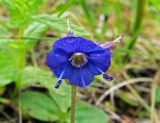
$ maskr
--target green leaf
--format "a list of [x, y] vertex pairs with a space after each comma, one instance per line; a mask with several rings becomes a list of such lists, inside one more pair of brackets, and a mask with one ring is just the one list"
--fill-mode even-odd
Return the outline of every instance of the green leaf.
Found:
[[19, 83], [19, 87], [22, 89], [23, 89], [36, 84], [37, 83], [38, 83], [43, 86], [51, 90], [55, 90], [54, 88], [55, 84], [57, 81], [53, 76], [52, 72], [48, 71], [35, 67], [25, 67], [21, 72], [20, 77], [21, 83]]
[[[104, 113], [101, 109], [95, 107], [83, 101], [78, 101], [76, 113], [76, 123], [109, 123], [109, 119], [108, 115]], [[70, 123], [69, 117], [68, 119], [68, 123]]]
[[25, 58], [25, 53], [26, 53], [24, 49], [23, 45], [19, 44], [21, 43], [13, 42], [16, 40], [2, 39], [0, 41], [1, 42], [0, 45], [0, 60], [1, 58], [0, 63], [0, 85], [3, 86], [10, 83], [11, 82], [16, 81], [20, 70], [24, 66]]
[[38, 22], [35, 22], [33, 23], [27, 27], [24, 31], [24, 32], [23, 36], [26, 37], [24, 36], [33, 37], [39, 37], [48, 29], [46, 25]]
[[8, 36], [10, 33], [4, 26], [0, 25], [0, 36], [4, 37], [2, 36]]
[[[68, 110], [70, 106], [70, 100], [71, 96], [70, 95], [71, 93], [70, 86], [66, 85], [66, 83], [62, 83], [61, 87], [58, 89], [54, 89], [53, 85], [52, 87], [51, 85], [52, 89], [49, 90], [49, 95], [51, 96], [50, 100], [51, 98], [54, 103], [52, 104], [56, 106], [56, 108], [58, 108], [57, 117], [58, 117], [58, 121], [62, 122], [66, 121], [67, 117], [69, 113], [68, 114]], [[30, 116], [40, 120], [44, 120], [45, 119], [41, 119], [37, 116], [30, 115]], [[46, 102], [44, 102], [44, 106], [45, 104], [48, 105], [48, 103]], [[39, 111], [39, 112], [43, 112], [40, 109], [41, 109], [40, 107]], [[43, 99], [42, 97], [41, 99]]]
[[[23, 113], [29, 116], [37, 119], [43, 121], [63, 121], [70, 123], [70, 117], [68, 112], [62, 112], [56, 102], [47, 96], [41, 93], [37, 92], [25, 92], [21, 94], [21, 98]], [[90, 122], [95, 123], [101, 122], [99, 123], [107, 123], [109, 122], [109, 118], [107, 114], [105, 114], [102, 110], [90, 105], [90, 104], [87, 103], [82, 101], [78, 101], [77, 106], [76, 119], [76, 123], [86, 123]], [[59, 100], [58, 98], [57, 103], [58, 101], [63, 101], [58, 103], [62, 104], [63, 102], [65, 105], [67, 100], [63, 99], [63, 95], [62, 97], [61, 95], [59, 98], [62, 98], [62, 100]], [[52, 95], [56, 94], [54, 93], [54, 91]], [[63, 94], [63, 92], [61, 93]], [[65, 96], [67, 96], [66, 94]]]
[[58, 118], [59, 110], [57, 106], [52, 99], [47, 96], [44, 94], [37, 92], [25, 92], [21, 94], [20, 99], [21, 97], [22, 109], [24, 113], [25, 114], [42, 121], [54, 121], [58, 120]]
[[158, 86], [156, 92], [156, 102], [159, 103], [160, 103], [160, 86]]
[[[67, 21], [66, 19], [57, 17], [57, 15], [54, 15], [45, 14], [41, 15], [38, 15], [33, 17], [34, 20], [44, 24], [48, 26], [49, 28], [63, 32], [67, 34], [68, 32], [68, 28]], [[75, 35], [84, 36], [88, 36], [89, 34], [85, 29], [81, 27], [74, 24], [74, 23], [71, 22], [69, 23], [71, 28]]]
[[0, 76], [0, 87], [4, 86], [12, 82], [12, 80], [7, 78], [5, 78], [2, 76]]
[[7, 38], [1, 38], [0, 41], [0, 45], [4, 44], [8, 43], [6, 44], [11, 43], [18, 43], [20, 41], [16, 40]]
[[159, 5], [160, 1], [160, 0], [150, 0], [151, 3], [159, 10], [160, 10], [160, 3]]
[[9, 14], [11, 18], [11, 22], [13, 25], [17, 25], [18, 27], [18, 24], [21, 24], [25, 21], [29, 19], [27, 18], [30, 18], [28, 6], [24, 1], [25, 0], [2, 0], [2, 2], [5, 7], [9, 13]]
[[8, 12], [11, 18], [10, 17], [11, 25], [12, 26], [19, 26], [19, 24], [29, 23], [27, 22], [31, 19], [32, 15], [34, 15], [39, 9], [40, 5], [42, 5], [48, 1], [46, 0], [32, 0], [34, 1], [30, 0], [2, 0], [2, 4], [4, 5]]
[[54, 87], [57, 81], [58, 80], [54, 78], [52, 72], [47, 71], [36, 67], [27, 67], [21, 71], [22, 74], [20, 76], [21, 83], [19, 85], [21, 89], [23, 89], [36, 84], [38, 83], [43, 86], [47, 88], [49, 91], [49, 93], [52, 98], [56, 104], [59, 108], [62, 114], [66, 114], [70, 106], [70, 102], [71, 94], [70, 96], [71, 91], [70, 86], [63, 82], [60, 88], [59, 89], [55, 89], [55, 87]]
[[[32, 47], [37, 43], [39, 37], [40, 39], [44, 33], [48, 30], [48, 26], [42, 23], [38, 22], [34, 22], [32, 23], [25, 29], [23, 33], [23, 37], [27, 39], [29, 46], [33, 46]], [[37, 41], [36, 39], [32, 40], [34, 39], [30, 39], [28, 38], [37, 38]]]
[[61, 110], [61, 112], [66, 113], [67, 113], [69, 106], [70, 108], [71, 102], [71, 87], [64, 82], [63, 82], [59, 89], [54, 90], [54, 93], [51, 89], [50, 92], [50, 94], [52, 98], [57, 104], [57, 106], [58, 104]]

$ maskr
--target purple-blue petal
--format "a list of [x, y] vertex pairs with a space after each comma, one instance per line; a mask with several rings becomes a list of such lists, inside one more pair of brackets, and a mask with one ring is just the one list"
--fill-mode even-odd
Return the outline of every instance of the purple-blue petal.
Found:
[[106, 50], [95, 43], [87, 39], [80, 37], [71, 36], [67, 36], [67, 37], [62, 38], [56, 41], [53, 46], [54, 49], [58, 49], [56, 48], [64, 50], [65, 52], [69, 54], [79, 52], [84, 53], [99, 52], [97, 53], [102, 52], [103, 52]]
[[98, 52], [96, 53], [101, 53], [105, 51], [105, 49], [101, 47], [92, 41], [89, 40], [81, 37], [79, 37], [79, 43], [80, 41], [79, 45], [80, 43], [78, 50], [79, 52], [86, 53], [93, 53]]
[[79, 70], [81, 69], [79, 68], [74, 68], [72, 72], [72, 74], [69, 79], [72, 84], [77, 86], [85, 88], [87, 86], [92, 82], [94, 78], [94, 74], [93, 74], [89, 72], [87, 67], [82, 67], [84, 68], [81, 68], [83, 70]]
[[84, 78], [85, 84], [86, 86], [90, 85], [94, 78], [94, 74], [89, 71], [88, 66], [84, 66], [82, 69], [82, 74]]
[[52, 50], [52, 51], [48, 53], [47, 58], [47, 64], [54, 74], [58, 77], [59, 77], [67, 63], [69, 63], [67, 54], [59, 49], [57, 50]]
[[[88, 59], [91, 65], [92, 64], [96, 69], [97, 66], [100, 70], [101, 68], [101, 71], [106, 72], [110, 66], [111, 62], [111, 54], [112, 56], [111, 52], [110, 52], [107, 50], [103, 53], [98, 54], [92, 53], [88, 55]], [[98, 72], [95, 74], [98, 75], [102, 73]]]
[[95, 66], [93, 62], [88, 61], [88, 63], [86, 65], [88, 69], [88, 71], [94, 75], [98, 75], [102, 73], [95, 67]]
[[79, 41], [77, 37], [67, 36], [69, 37], [65, 37], [58, 40], [54, 43], [53, 48], [57, 49], [61, 49], [65, 51], [65, 52], [69, 54], [74, 53], [75, 53], [79, 45], [79, 43], [78, 45]]

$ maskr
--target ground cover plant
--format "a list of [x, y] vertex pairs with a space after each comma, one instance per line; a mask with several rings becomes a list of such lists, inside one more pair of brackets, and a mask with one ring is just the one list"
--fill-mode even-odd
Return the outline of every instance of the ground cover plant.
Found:
[[[58, 40], [68, 35], [72, 35], [93, 41], [96, 46], [106, 46], [110, 48], [109, 56], [106, 57], [112, 59], [110, 64], [101, 74], [106, 76], [99, 75], [92, 78], [83, 84], [74, 78], [73, 85], [78, 85], [77, 89], [75, 123], [160, 123], [160, 35], [160, 15], [160, 0], [154, 0], [80, 0], [0, 0], [0, 123], [70, 123], [71, 112], [72, 108], [71, 95], [72, 88], [68, 80], [62, 81], [58, 73], [54, 75], [48, 66], [47, 57], [48, 53], [52, 51], [52, 45]], [[85, 54], [76, 54], [72, 59], [73, 66], [79, 67], [87, 63]], [[78, 62], [73, 59], [80, 56], [82, 62]], [[61, 84], [58, 90], [55, 86], [58, 80], [57, 76], [60, 78], [57, 87]], [[103, 62], [103, 55], [100, 58], [96, 57], [99, 62]], [[123, 40], [118, 41], [117, 38], [123, 36]], [[91, 76], [84, 74], [87, 80]], [[86, 44], [82, 41], [80, 46]], [[115, 40], [119, 42], [112, 44]], [[54, 63], [59, 62], [57, 59]], [[74, 48], [72, 47], [66, 51]], [[105, 73], [107, 69], [107, 74]]]

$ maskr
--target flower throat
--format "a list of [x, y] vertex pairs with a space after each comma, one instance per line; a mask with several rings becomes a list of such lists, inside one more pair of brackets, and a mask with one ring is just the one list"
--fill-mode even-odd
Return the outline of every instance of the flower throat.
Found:
[[71, 60], [72, 65], [76, 67], [80, 67], [84, 66], [87, 62], [88, 61], [85, 54], [83, 53], [76, 53], [72, 55]]

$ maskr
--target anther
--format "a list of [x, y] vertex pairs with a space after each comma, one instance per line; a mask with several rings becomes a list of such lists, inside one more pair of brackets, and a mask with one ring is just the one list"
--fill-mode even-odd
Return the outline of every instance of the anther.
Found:
[[113, 80], [113, 77], [107, 74], [100, 69], [100, 68], [93, 64], [96, 68], [103, 76], [103, 78], [110, 81]]
[[113, 77], [109, 75], [104, 73], [103, 76], [103, 78], [109, 81], [113, 80]]
[[59, 88], [60, 84], [61, 86], [62, 80], [61, 79], [59, 80], [58, 81], [55, 86], [55, 88]]
[[64, 74], [64, 73], [66, 70], [66, 65], [58, 79], [58, 81], [55, 86], [55, 88], [59, 88], [60, 84], [61, 86], [62, 81], [61, 77], [62, 78]]

